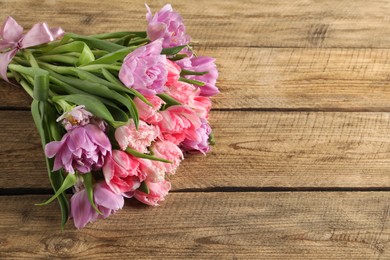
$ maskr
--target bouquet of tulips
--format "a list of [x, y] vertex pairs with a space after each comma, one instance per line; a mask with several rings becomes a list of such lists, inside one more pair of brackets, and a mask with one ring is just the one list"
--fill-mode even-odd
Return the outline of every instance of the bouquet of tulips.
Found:
[[[31, 111], [45, 151], [49, 178], [55, 193], [48, 201], [36, 205], [45, 205], [57, 199], [62, 213], [62, 227], [70, 217], [78, 229], [99, 218], [105, 218], [124, 206], [124, 198], [134, 198], [145, 204], [157, 206], [164, 198], [172, 186], [165, 176], [174, 174], [181, 161], [185, 152], [207, 153], [213, 143], [208, 117], [211, 106], [210, 97], [219, 92], [215, 84], [218, 75], [214, 58], [195, 56], [181, 16], [168, 4], [153, 16], [148, 6], [146, 17], [148, 23], [146, 31], [134, 32], [118, 32], [84, 36], [65, 32], [60, 28], [51, 28], [45, 23], [37, 23], [24, 35], [22, 27], [11, 17], [7, 18], [0, 31], [0, 74], [3, 80], [17, 82], [32, 98]], [[74, 191], [69, 202], [65, 192], [71, 187]]]

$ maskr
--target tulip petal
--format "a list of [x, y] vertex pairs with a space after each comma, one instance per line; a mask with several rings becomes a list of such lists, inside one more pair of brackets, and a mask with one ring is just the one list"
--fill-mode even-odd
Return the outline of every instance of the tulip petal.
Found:
[[120, 209], [123, 208], [124, 204], [124, 200], [122, 195], [115, 194], [109, 187], [106, 183], [97, 183], [95, 187], [94, 193], [95, 203], [104, 207], [111, 209], [115, 211]]
[[89, 202], [87, 194], [85, 190], [80, 190], [82, 191], [77, 192], [72, 196], [71, 201], [71, 215], [73, 218], [75, 227], [79, 229], [85, 227], [88, 222], [91, 222], [97, 219], [98, 215]]

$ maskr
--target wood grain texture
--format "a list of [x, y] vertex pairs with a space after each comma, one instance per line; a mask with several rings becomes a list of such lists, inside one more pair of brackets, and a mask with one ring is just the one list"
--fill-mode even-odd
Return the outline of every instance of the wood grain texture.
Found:
[[32, 204], [45, 200], [46, 196], [20, 196], [0, 197], [0, 221], [1, 243], [0, 258], [24, 259], [32, 257], [39, 258], [53, 258], [68, 257], [80, 259], [95, 258], [126, 259], [132, 257], [139, 259], [189, 259], [319, 259], [389, 259], [390, 255], [389, 193], [374, 192], [354, 193], [328, 193], [171, 193], [161, 207], [155, 208], [142, 205], [136, 202], [129, 202], [123, 210], [106, 220], [99, 220], [80, 231], [74, 230], [71, 221], [66, 226], [65, 231], [60, 231], [58, 211], [55, 204], [44, 207], [37, 207]]
[[[277, 1], [259, 0], [253, 0], [241, 1], [237, 0], [217, 1], [202, 0], [198, 1], [189, 1], [171, 0], [173, 7], [183, 15], [189, 33], [198, 44], [208, 46], [304, 47], [355, 47], [386, 48], [390, 47], [390, 25], [388, 21], [388, 15], [390, 11], [390, 3], [386, 1], [374, 0], [367, 4], [366, 0], [350, 1], [329, 0], [325, 1], [301, 0], [281, 0]], [[146, 26], [144, 0], [115, 0], [103, 2], [84, 0], [57, 1], [12, 0], [1, 0], [0, 5], [0, 17], [13, 16], [27, 28], [36, 22], [46, 21], [55, 26], [61, 26], [67, 31], [86, 34], [118, 30], [139, 30]], [[161, 1], [148, 1], [154, 12], [160, 9], [166, 2]]]
[[[317, 49], [269, 48], [235, 48], [213, 47], [197, 47], [198, 54], [216, 57], [220, 75], [218, 83], [221, 93], [213, 98], [215, 109], [247, 109], [325, 111], [390, 111], [390, 49], [347, 49], [343, 48]], [[21, 87], [10, 85], [3, 83], [0, 87], [0, 109], [9, 107], [27, 109], [31, 102], [29, 97], [23, 91]]]
[[[390, 161], [390, 115], [386, 113], [364, 113], [274, 112], [215, 112], [211, 116], [211, 123], [215, 132], [217, 143], [212, 152], [206, 156], [192, 156], [183, 162], [177, 174], [172, 179], [174, 190], [189, 189], [232, 188], [249, 187], [253, 188], [270, 187], [390, 187], [390, 176], [388, 172]], [[0, 135], [0, 188], [49, 188], [49, 182], [47, 178], [42, 149], [29, 112], [18, 112], [2, 111], [0, 115], [0, 124], [2, 128]]]

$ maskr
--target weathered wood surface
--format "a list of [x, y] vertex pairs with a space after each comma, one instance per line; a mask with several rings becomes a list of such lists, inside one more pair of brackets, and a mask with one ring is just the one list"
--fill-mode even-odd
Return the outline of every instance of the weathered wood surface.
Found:
[[[390, 51], [390, 1], [368, 1], [312, 0], [188, 1], [171, 0], [173, 7], [184, 17], [188, 32], [192, 35], [198, 54], [216, 57], [220, 71], [219, 86], [222, 93], [215, 98], [211, 122], [216, 134], [217, 145], [207, 157], [193, 156], [183, 162], [176, 176], [172, 177], [173, 191], [160, 208], [150, 208], [130, 200], [123, 210], [106, 220], [100, 220], [80, 231], [75, 230], [69, 221], [64, 232], [59, 229], [59, 209], [55, 202], [47, 207], [37, 207], [33, 204], [47, 199], [49, 185], [38, 135], [28, 111], [16, 111], [29, 109], [30, 99], [20, 88], [0, 82], [0, 187], [0, 259], [53, 258], [131, 258], [260, 259], [390, 259], [389, 203], [390, 177], [390, 114]], [[37, 22], [46, 21], [53, 26], [62, 26], [66, 31], [88, 34], [110, 31], [140, 30], [146, 26], [144, 1], [115, 0], [107, 1], [74, 0], [66, 1], [0, 0], [0, 21], [10, 14], [26, 28]], [[152, 11], [158, 10], [165, 2], [149, 1]], [[4, 196], [4, 194], [24, 194], [19, 196]], [[274, 192], [291, 190], [296, 192]]]
[[389, 193], [378, 192], [346, 193], [339, 192], [293, 193], [171, 193], [161, 207], [153, 208], [132, 202], [108, 220], [100, 220], [79, 231], [73, 229], [70, 222], [64, 231], [59, 230], [59, 219], [57, 206], [37, 207], [32, 204], [45, 200], [46, 196], [20, 196], [0, 197], [0, 223], [1, 243], [0, 258], [24, 259], [33, 257], [42, 258], [70, 257], [79, 259], [94, 258], [126, 259], [130, 258], [143, 259], [160, 258], [169, 259], [305, 259], [389, 259], [390, 253]]
[[[390, 49], [361, 49], [335, 48], [321, 49], [289, 48], [237, 48], [215, 47], [197, 47], [198, 54], [216, 57], [220, 71], [219, 84], [221, 94], [213, 98], [215, 109], [248, 109], [283, 110], [330, 111], [390, 111]], [[3, 83], [0, 87], [0, 107], [10, 107], [27, 109], [30, 105], [30, 99], [21, 88]]]
[[[301, 47], [353, 47], [390, 48], [390, 25], [388, 21], [388, 15], [390, 11], [390, 5], [388, 1], [372, 0], [368, 5], [366, 0], [348, 1], [330, 0], [326, 1], [294, 0], [281, 0], [277, 1], [261, 0], [251, 0], [243, 1], [237, 0], [215, 1], [204, 0], [196, 1], [187, 1], [174, 0], [169, 1], [183, 16], [189, 32], [198, 45], [210, 46]], [[146, 25], [145, 16], [144, 0], [122, 0], [100, 1], [81, 0], [59, 1], [8, 0], [1, 0], [0, 5], [0, 17], [12, 15], [26, 27], [36, 22], [47, 21], [54, 26], [61, 26], [68, 31], [86, 34], [110, 31], [139, 30]], [[165, 1], [148, 1], [154, 13], [160, 9]]]
[[[359, 113], [279, 112], [227, 111], [216, 111], [211, 114], [211, 123], [215, 132], [217, 143], [212, 152], [206, 156], [192, 156], [182, 163], [177, 174], [172, 177], [174, 190], [192, 189], [229, 188], [227, 187], [243, 188], [288, 187], [292, 188], [329, 187], [390, 187], [389, 167], [390, 163], [390, 115], [386, 113]], [[2, 128], [0, 135], [2, 142], [0, 149], [0, 188], [49, 188], [41, 145], [29, 111], [1, 111], [0, 116], [0, 124]]]

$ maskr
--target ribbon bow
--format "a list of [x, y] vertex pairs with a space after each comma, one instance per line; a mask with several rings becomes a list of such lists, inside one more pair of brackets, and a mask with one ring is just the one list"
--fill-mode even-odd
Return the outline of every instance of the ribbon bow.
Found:
[[23, 29], [12, 17], [8, 17], [5, 21], [3, 25], [0, 30], [0, 53], [0, 75], [5, 81], [9, 82], [7, 75], [7, 69], [8, 65], [19, 50], [38, 45], [50, 42], [63, 35], [64, 31], [60, 28], [51, 28], [45, 23], [38, 23], [33, 26], [30, 31], [23, 35]]

